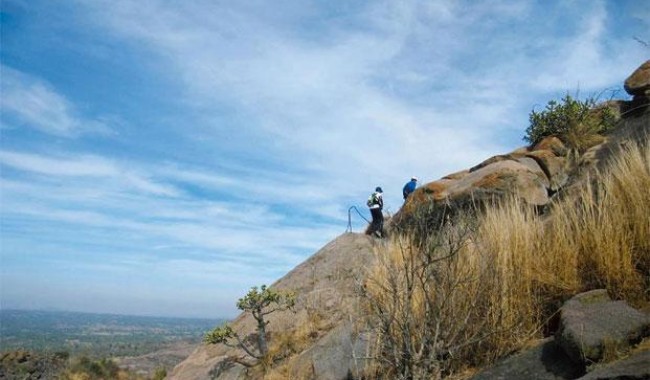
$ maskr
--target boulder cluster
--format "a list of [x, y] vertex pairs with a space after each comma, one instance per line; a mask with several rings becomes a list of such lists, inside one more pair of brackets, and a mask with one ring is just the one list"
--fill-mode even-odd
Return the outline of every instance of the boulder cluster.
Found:
[[565, 303], [560, 312], [560, 326], [555, 336], [541, 341], [534, 347], [520, 353], [473, 377], [473, 380], [502, 379], [536, 379], [543, 380], [578, 379], [583, 380], [606, 379], [650, 379], [650, 349], [636, 349], [632, 347], [650, 334], [650, 316], [629, 306], [625, 301], [612, 301], [605, 290], [599, 289], [577, 295]]
[[[617, 144], [621, 136], [604, 136], [578, 158], [571, 154], [569, 149], [558, 137], [550, 136], [533, 145], [519, 148], [509, 153], [494, 156], [469, 169], [450, 174], [420, 187], [413, 192], [404, 206], [392, 219], [390, 225], [398, 228], [403, 224], [410, 224], [409, 217], [425, 205], [444, 206], [448, 209], [458, 208], [470, 204], [474, 205], [492, 201], [505, 196], [515, 195], [526, 203], [542, 209], [551, 202], [556, 194], [576, 181], [577, 173], [586, 167], [593, 167], [614, 148], [609, 143], [611, 139]], [[625, 89], [633, 97], [631, 101], [612, 101], [604, 103], [598, 107], [609, 107], [620, 120], [633, 122], [634, 117], [647, 113], [650, 108], [650, 59], [632, 73], [625, 81]], [[628, 128], [643, 132], [649, 128], [646, 124], [640, 127]]]
[[470, 193], [474, 199], [488, 199], [512, 192], [514, 188], [527, 203], [540, 206], [548, 204], [552, 194], [567, 183], [568, 175], [567, 156], [568, 150], [557, 137], [547, 137], [534, 146], [521, 148], [509, 153], [495, 156], [488, 159], [469, 169], [448, 175], [439, 180], [427, 184], [416, 190], [409, 199], [405, 209], [406, 213], [425, 200], [439, 201], [460, 198]]

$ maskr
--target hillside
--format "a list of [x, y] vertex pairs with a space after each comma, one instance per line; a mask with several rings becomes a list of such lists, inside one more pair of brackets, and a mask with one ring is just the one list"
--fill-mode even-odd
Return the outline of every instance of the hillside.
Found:
[[[336, 238], [273, 285], [277, 289], [291, 289], [299, 295], [294, 313], [288, 311], [269, 315], [269, 328], [272, 341], [280, 342], [280, 347], [276, 347], [274, 351], [289, 350], [282, 343], [292, 344], [291, 350], [301, 353], [292, 357], [287, 368], [300, 373], [307, 374], [313, 371], [317, 374], [336, 372], [343, 377], [347, 374], [347, 362], [351, 362], [351, 351], [355, 343], [351, 337], [357, 334], [357, 324], [360, 313], [359, 289], [365, 274], [365, 268], [371, 265], [374, 259], [373, 245], [379, 244], [363, 234], [347, 233]], [[169, 379], [207, 379], [211, 377], [211, 373], [218, 372], [221, 379], [235, 379], [243, 373], [245, 368], [239, 365], [219, 366], [227, 355], [243, 355], [243, 352], [223, 346], [202, 345], [186, 360], [175, 368]], [[254, 331], [254, 320], [248, 315], [242, 314], [231, 323], [236, 331]], [[284, 373], [281, 367], [278, 372]]]
[[[269, 356], [257, 366], [249, 369], [228, 359], [245, 356], [243, 351], [222, 345], [201, 345], [169, 375], [169, 379], [263, 379], [434, 378], [466, 378], [516, 352], [539, 363], [519, 372], [485, 372], [477, 378], [544, 378], [563, 379], [592, 378], [649, 378], [648, 344], [636, 345], [650, 334], [650, 318], [646, 312], [650, 301], [649, 199], [650, 168], [650, 60], [626, 80], [625, 88], [635, 98], [606, 104], [617, 116], [616, 128], [578, 149], [556, 136], [544, 137], [534, 144], [499, 155], [420, 187], [388, 224], [391, 239], [379, 240], [357, 233], [342, 234], [271, 286], [293, 291], [298, 295], [294, 310], [268, 314]], [[599, 326], [625, 320], [621, 324], [634, 329], [634, 339], [619, 342], [600, 337], [614, 353], [593, 355], [579, 349], [575, 356], [568, 336], [574, 323], [590, 326], [583, 319], [571, 320], [571, 312], [587, 319], [594, 313], [609, 317], [595, 322]], [[232, 329], [251, 340], [255, 337], [255, 322], [249, 314], [242, 314], [231, 323]], [[607, 312], [580, 309], [579, 293], [600, 288], [597, 300]], [[550, 350], [567, 363], [567, 368], [548, 369]], [[594, 375], [607, 362], [622, 364], [601, 377]], [[608, 222], [603, 211], [620, 212]], [[629, 364], [633, 375], [620, 368]], [[621, 335], [632, 336], [626, 329]]]

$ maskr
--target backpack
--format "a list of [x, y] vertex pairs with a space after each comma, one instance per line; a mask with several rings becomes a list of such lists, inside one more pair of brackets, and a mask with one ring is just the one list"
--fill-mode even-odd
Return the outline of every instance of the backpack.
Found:
[[378, 203], [376, 198], [375, 193], [374, 193], [370, 195], [366, 203], [368, 207], [374, 206], [373, 205]]

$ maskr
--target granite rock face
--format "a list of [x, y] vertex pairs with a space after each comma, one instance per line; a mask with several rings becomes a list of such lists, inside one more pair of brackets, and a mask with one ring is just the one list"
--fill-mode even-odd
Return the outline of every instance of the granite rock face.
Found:
[[[352, 358], [361, 357], [369, 339], [365, 332], [358, 329], [355, 322], [359, 315], [359, 287], [367, 268], [373, 264], [375, 257], [373, 246], [378, 243], [373, 238], [357, 233], [345, 233], [333, 240], [272, 285], [273, 288], [291, 290], [299, 294], [293, 311], [285, 311], [269, 314], [267, 319], [270, 342], [276, 341], [289, 334], [297, 334], [306, 346], [287, 363], [287, 377], [292, 378], [343, 379], [350, 373], [356, 373], [360, 363]], [[244, 355], [241, 350], [219, 345], [208, 345], [202, 344], [183, 362], [176, 366], [168, 376], [168, 380], [250, 379], [262, 377], [258, 373], [229, 362], [228, 357]], [[250, 314], [241, 314], [230, 324], [242, 337], [250, 337], [255, 331], [256, 323]]]
[[408, 224], [409, 218], [416, 212], [431, 204], [455, 208], [493, 202], [504, 197], [515, 196], [521, 199], [526, 203], [538, 207], [543, 207], [550, 203], [552, 196], [560, 190], [568, 181], [571, 168], [567, 156], [568, 148], [556, 137], [547, 137], [534, 146], [519, 148], [509, 153], [491, 157], [466, 170], [453, 173], [435, 181], [427, 183], [417, 189], [411, 194], [402, 208], [392, 219], [391, 224], [398, 225], [404, 221]]

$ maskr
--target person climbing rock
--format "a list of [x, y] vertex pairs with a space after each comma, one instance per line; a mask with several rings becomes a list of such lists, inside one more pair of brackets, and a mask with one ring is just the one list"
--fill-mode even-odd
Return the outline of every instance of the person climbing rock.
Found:
[[375, 191], [370, 196], [367, 202], [367, 206], [369, 207], [372, 217], [372, 221], [369, 229], [367, 234], [373, 235], [379, 237], [383, 237], [383, 212], [382, 214], [383, 206], [383, 191], [381, 187], [376, 187]]
[[405, 184], [403, 188], [403, 197], [405, 201], [411, 193], [416, 189], [417, 183], [417, 178], [415, 177], [411, 177], [410, 181]]

